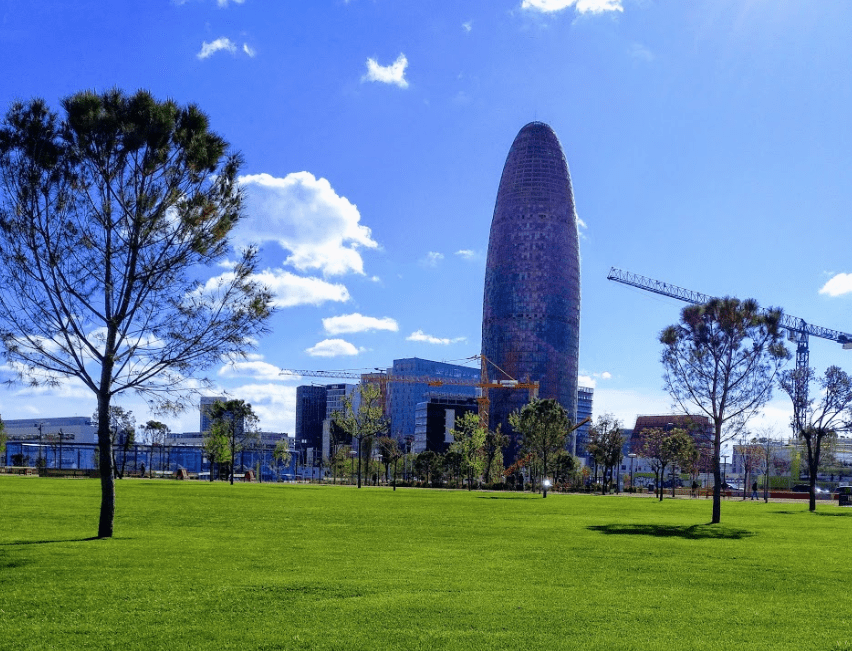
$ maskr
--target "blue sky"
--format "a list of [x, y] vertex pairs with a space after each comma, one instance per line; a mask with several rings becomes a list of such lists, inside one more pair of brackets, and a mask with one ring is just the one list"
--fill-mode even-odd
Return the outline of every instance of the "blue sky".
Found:
[[[548, 122], [560, 137], [571, 171], [581, 230], [582, 287], [581, 374], [596, 387], [595, 412], [612, 411], [630, 427], [637, 414], [665, 413], [670, 402], [662, 388], [658, 331], [677, 320], [682, 304], [605, 280], [611, 265], [709, 294], [751, 297], [822, 326], [851, 331], [852, 273], [849, 251], [852, 192], [852, 38], [852, 4], [844, 0], [713, 0], [690, 2], [639, 0], [286, 0], [111, 0], [0, 2], [0, 106], [39, 95], [53, 105], [78, 89], [148, 88], [158, 97], [196, 103], [210, 116], [212, 127], [243, 153], [249, 217], [234, 236], [237, 243], [256, 242], [263, 248], [263, 274], [281, 308], [249, 363], [209, 370], [222, 388], [254, 404], [264, 429], [293, 432], [296, 382], [280, 377], [278, 369], [358, 369], [390, 366], [393, 359], [413, 356], [453, 362], [479, 353], [485, 252], [500, 172], [515, 134], [532, 119]], [[13, 388], [0, 392], [0, 413], [6, 418], [92, 414], [93, 396], [71, 383], [52, 392]], [[819, 373], [829, 364], [852, 365], [852, 352], [814, 338], [810, 358]], [[757, 426], [774, 424], [779, 434], [787, 434], [788, 402], [779, 394]], [[196, 412], [165, 421], [176, 431], [198, 429]], [[118, 400], [143, 422], [149, 417], [144, 404], [129, 395]]]

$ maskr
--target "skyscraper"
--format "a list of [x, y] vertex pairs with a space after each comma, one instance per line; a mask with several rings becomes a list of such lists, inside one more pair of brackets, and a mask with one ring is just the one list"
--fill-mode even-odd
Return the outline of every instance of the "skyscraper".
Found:
[[[503, 169], [491, 225], [484, 288], [482, 354], [514, 380], [540, 381], [539, 398], [554, 398], [565, 407], [572, 419], [576, 419], [580, 320], [580, 268], [577, 220], [568, 166], [557, 136], [549, 126], [540, 122], [532, 122], [521, 129], [513, 142]], [[528, 399], [526, 390], [491, 390], [491, 427], [502, 424], [504, 433], [509, 431], [508, 414], [524, 405]], [[517, 455], [517, 441], [515, 437], [506, 457], [509, 461]], [[489, 366], [490, 379], [499, 380], [508, 378]]]

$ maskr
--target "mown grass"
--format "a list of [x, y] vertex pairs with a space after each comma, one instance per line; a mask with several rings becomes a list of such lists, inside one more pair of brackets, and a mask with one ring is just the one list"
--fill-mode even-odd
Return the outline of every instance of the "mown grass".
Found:
[[119, 483], [115, 538], [94, 541], [100, 484], [90, 480], [0, 478], [0, 649], [542, 649], [852, 649], [849, 536], [852, 531], [852, 511], [822, 504], [810, 515], [803, 504], [724, 503], [722, 526], [709, 526], [710, 502], [551, 494], [546, 500], [528, 495], [389, 489], [126, 480]]

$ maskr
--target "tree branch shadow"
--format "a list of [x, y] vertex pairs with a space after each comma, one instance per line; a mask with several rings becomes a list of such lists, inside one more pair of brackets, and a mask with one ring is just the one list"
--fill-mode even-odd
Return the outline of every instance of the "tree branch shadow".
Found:
[[592, 531], [596, 531], [608, 535], [639, 535], [655, 537], [674, 537], [691, 540], [720, 539], [728, 539], [737, 540], [752, 536], [754, 532], [742, 529], [735, 529], [713, 525], [693, 525], [689, 526], [642, 524], [612, 524], [610, 525], [598, 525], [587, 527]]

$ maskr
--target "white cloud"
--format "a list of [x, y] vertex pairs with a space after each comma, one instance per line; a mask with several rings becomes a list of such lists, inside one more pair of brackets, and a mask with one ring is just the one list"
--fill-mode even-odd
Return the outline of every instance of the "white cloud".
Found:
[[335, 335], [339, 334], [365, 332], [375, 330], [382, 330], [395, 332], [399, 330], [397, 322], [393, 318], [387, 317], [380, 318], [365, 316], [358, 313], [343, 315], [322, 319], [324, 329], [328, 334]]
[[244, 43], [242, 47], [244, 53], [253, 58], [256, 55], [256, 51], [250, 46], [246, 43]]
[[436, 267], [440, 261], [444, 260], [444, 256], [442, 253], [430, 251], [420, 262], [425, 266], [432, 267]]
[[585, 375], [578, 375], [578, 386], [585, 387], [594, 388], [596, 387], [596, 383], [595, 379], [591, 376]]
[[472, 260], [476, 257], [476, 253], [472, 250], [460, 250], [456, 251], [455, 255], [465, 260]]
[[299, 305], [320, 305], [326, 302], [346, 302], [350, 299], [350, 295], [346, 287], [339, 283], [331, 283], [319, 278], [299, 276], [283, 270], [266, 270], [252, 278], [268, 287], [274, 294], [273, 304], [277, 307], [293, 307]]
[[819, 291], [820, 294], [826, 294], [832, 297], [836, 297], [848, 293], [852, 293], [852, 273], [838, 273], [829, 280], [825, 284]]
[[226, 378], [248, 377], [269, 380], [282, 379], [280, 373], [281, 369], [273, 365], [263, 361], [253, 360], [255, 361], [240, 361], [231, 363], [221, 367], [217, 374], [221, 377]]
[[[283, 385], [275, 383], [250, 383], [229, 388], [228, 393], [251, 404], [254, 412], [258, 415], [260, 427], [263, 431], [286, 432], [293, 436], [295, 428], [296, 387]], [[194, 428], [198, 427], [198, 417], [196, 411]]]
[[424, 333], [423, 330], [418, 330], [405, 338], [409, 341], [420, 342], [439, 345], [447, 345], [466, 341], [466, 337], [459, 337], [451, 339], [449, 338], [440, 338]]
[[229, 39], [225, 37], [221, 37], [209, 43], [204, 41], [201, 49], [196, 56], [199, 59], [206, 59], [219, 51], [225, 50], [233, 54], [236, 53], [237, 49], [236, 45]]
[[245, 225], [234, 237], [240, 243], [274, 241], [291, 253], [285, 262], [300, 270], [318, 269], [325, 275], [339, 275], [347, 273], [364, 274], [360, 248], [378, 248], [378, 244], [372, 239], [370, 229], [360, 223], [360, 214], [356, 206], [344, 197], [338, 195], [327, 180], [303, 171], [289, 174], [283, 178], [277, 178], [265, 173], [240, 177], [239, 181], [246, 189], [248, 216]]
[[305, 350], [310, 356], [321, 357], [353, 356], [359, 354], [360, 350], [352, 344], [342, 339], [327, 339], [318, 343], [314, 346]]
[[217, 3], [219, 7], [227, 7], [230, 1], [234, 2], [236, 4], [242, 4], [246, 1], [244, 0], [217, 0]]
[[607, 380], [612, 378], [612, 377], [611, 373], [607, 372], [604, 372], [599, 376], [603, 379]]
[[472, 31], [473, 22], [474, 21], [470, 20], [463, 23], [462, 27], [466, 33], [467, 31], [468, 33]]
[[[252, 280], [261, 284], [268, 288], [273, 294], [273, 306], [281, 308], [285, 308], [303, 305], [311, 305], [318, 306], [328, 301], [337, 302], [347, 302], [350, 298], [350, 294], [344, 285], [337, 283], [331, 283], [319, 278], [298, 276], [290, 272], [278, 269], [268, 269], [252, 276]], [[233, 272], [229, 272], [207, 280], [202, 291], [208, 293], [214, 293], [221, 284], [226, 284], [233, 279]]]
[[409, 85], [405, 78], [405, 70], [408, 64], [408, 60], [404, 54], [400, 54], [393, 64], [386, 66], [379, 65], [376, 59], [370, 57], [367, 61], [367, 73], [362, 76], [362, 81], [369, 81], [395, 85], [401, 88], [407, 88]]
[[576, 11], [581, 14], [589, 13], [596, 14], [612, 11], [623, 12], [622, 0], [523, 0], [521, 7], [523, 9], [531, 9], [546, 13], [550, 13], [560, 11], [571, 7], [575, 7]]

